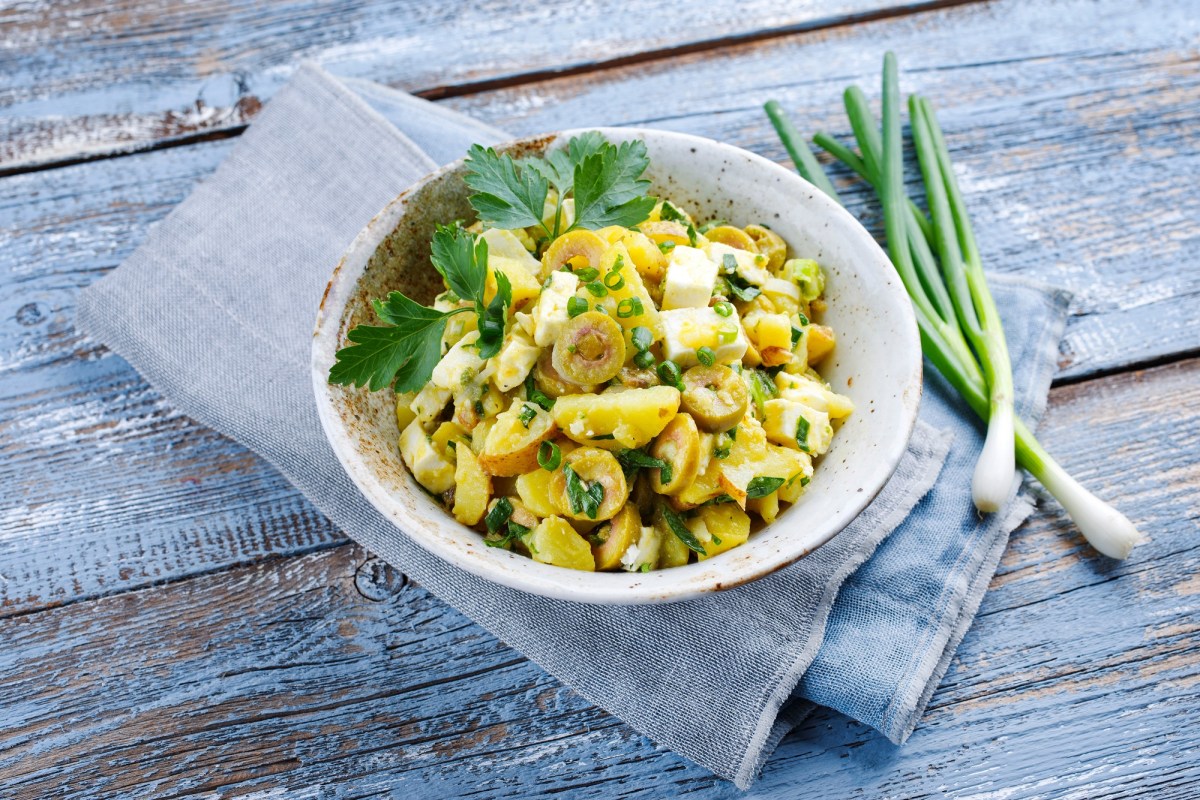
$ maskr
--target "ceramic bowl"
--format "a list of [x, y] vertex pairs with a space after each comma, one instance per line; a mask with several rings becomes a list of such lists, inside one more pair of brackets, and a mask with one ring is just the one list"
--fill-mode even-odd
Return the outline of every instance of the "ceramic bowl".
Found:
[[[519, 555], [485, 545], [480, 535], [455, 521], [424, 492], [406, 470], [399, 455], [393, 392], [331, 386], [326, 380], [337, 350], [347, 344], [346, 332], [357, 324], [375, 321], [370, 301], [396, 289], [428, 304], [442, 286], [428, 258], [434, 225], [459, 218], [473, 219], [461, 160], [442, 168], [402, 193], [376, 216], [354, 240], [335, 269], [318, 314], [311, 363], [313, 385], [325, 433], [347, 473], [369, 501], [397, 527], [396, 536], [407, 536], [453, 565], [500, 584], [554, 598], [597, 604], [642, 604], [682, 600], [744, 584], [792, 564], [835, 536], [874, 498], [895, 470], [914, 427], [921, 391], [921, 353], [911, 304], [890, 262], [868, 232], [844, 209], [791, 171], [747, 151], [706, 139], [660, 130], [625, 128], [600, 130], [611, 141], [643, 139], [652, 162], [646, 174], [653, 195], [671, 198], [703, 219], [722, 218], [738, 225], [763, 222], [783, 236], [797, 255], [819, 259], [827, 275], [825, 323], [835, 328], [839, 345], [820, 370], [835, 391], [851, 396], [857, 409], [842, 426], [800, 501], [741, 546], [702, 562], [646, 573], [582, 572], [538, 563]], [[519, 157], [561, 146], [576, 132], [569, 131], [516, 141], [498, 148]]]

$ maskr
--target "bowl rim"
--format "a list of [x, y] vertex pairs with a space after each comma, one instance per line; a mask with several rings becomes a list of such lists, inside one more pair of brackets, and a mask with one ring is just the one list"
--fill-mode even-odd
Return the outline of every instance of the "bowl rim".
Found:
[[[445, 536], [410, 534], [428, 523], [395, 497], [357, 454], [352, 439], [335, 408], [333, 389], [327, 381], [330, 354], [337, 349], [343, 312], [378, 245], [393, 232], [402, 217], [410, 197], [429, 184], [462, 167], [465, 156], [430, 173], [397, 195], [356, 235], [333, 270], [318, 306], [309, 365], [316, 402], [324, 434], [344, 470], [368, 501], [404, 535], [443, 560], [481, 578], [512, 588], [558, 599], [601, 605], [628, 605], [683, 601], [749, 583], [795, 563], [838, 535], [877, 497], [899, 466], [915, 428], [923, 384], [923, 366], [915, 313], [899, 280], [886, 282], [899, 297], [901, 351], [909, 362], [897, 394], [905, 410], [900, 435], [890, 439], [886, 450], [875, 456], [886, 465], [874, 487], [866, 487], [834, 515], [835, 524], [795, 549], [777, 548], [768, 557], [730, 567], [720, 556], [685, 567], [641, 573], [582, 572], [540, 563], [505, 550], [462, 548]], [[705, 137], [654, 128], [632, 127], [587, 127], [520, 137], [493, 146], [499, 151], [545, 147], [586, 131], [597, 131], [610, 140], [652, 137], [676, 139], [683, 145], [715, 150], [715, 154], [747, 159], [772, 175], [810, 192], [810, 201], [852, 228], [887, 270], [894, 269], [875, 239], [845, 208], [794, 172], [753, 152]], [[662, 580], [661, 576], [692, 569], [686, 580]], [[443, 524], [467, 529], [442, 510]], [[506, 558], [524, 562], [515, 569], [500, 568]]]

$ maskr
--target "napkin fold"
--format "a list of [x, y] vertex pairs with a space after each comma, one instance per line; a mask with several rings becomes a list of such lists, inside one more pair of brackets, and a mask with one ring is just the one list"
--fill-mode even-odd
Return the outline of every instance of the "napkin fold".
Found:
[[[336, 78], [305, 64], [256, 119], [216, 172], [154, 228], [126, 263], [82, 292], [76, 326], [123, 357], [184, 413], [246, 445], [269, 461], [346, 533], [587, 697], [652, 739], [746, 788], [783, 735], [817, 703], [842, 711], [900, 742], [910, 733], [975, 612], [1010, 532], [1030, 511], [1016, 475], [1005, 511], [980, 520], [970, 503], [970, 473], [983, 436], [977, 423], [930, 369], [916, 433], [894, 476], [874, 502], [843, 532], [797, 564], [742, 587], [683, 603], [615, 608], [555, 601], [491, 584], [440, 561], [378, 514], [351, 484], [323, 436], [307, 375], [315, 312], [331, 270], [354, 235], [393, 197], [435, 167], [463, 155], [470, 144], [502, 142], [504, 133], [443, 108], [367, 81]], [[1062, 291], [997, 277], [992, 285], [1003, 314], [1017, 371], [1018, 407], [1024, 419], [1036, 422], [1043, 409], [1069, 297]]]

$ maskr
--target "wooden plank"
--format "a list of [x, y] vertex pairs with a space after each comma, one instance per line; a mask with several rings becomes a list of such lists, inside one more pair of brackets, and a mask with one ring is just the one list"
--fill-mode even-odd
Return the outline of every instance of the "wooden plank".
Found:
[[[225, 797], [282, 787], [307, 787], [317, 796], [503, 797], [583, 789], [593, 797], [742, 796], [731, 786], [648, 742], [559, 685], [497, 641], [354, 546], [341, 547], [0, 621], [0, 669], [9, 690], [0, 699], [0, 783], [16, 798], [175, 797], [190, 792]], [[1200, 359], [1062, 388], [1053, 391], [1047, 440], [1075, 472], [1126, 507], [1153, 537], [1127, 563], [1106, 562], [1083, 551], [1052, 508], [1041, 511], [1015, 542], [982, 610], [915, 737], [901, 749], [844, 718], [822, 714], [785, 742], [750, 797], [795, 797], [797, 776], [822, 796], [1188, 797], [1200, 791], [1194, 734], [1200, 718], [1199, 546], [1194, 488], [1200, 481]], [[1106, 433], [1115, 448], [1093, 444]], [[1148, 414], [1145, 397], [1161, 398]]]
[[[1193, 189], [1200, 172], [1200, 19], [1191, 0], [1160, 0], [1148, 8], [1120, 2], [1044, 1], [1035, 3], [1001, 2], [970, 6], [735, 47], [647, 67], [637, 66], [447, 100], [447, 105], [521, 135], [590, 124], [647, 125], [728, 141], [790, 164], [760, 107], [769, 98], [778, 98], [804, 131], [824, 129], [850, 140], [840, 93], [853, 82], [877, 99], [882, 52], [891, 49], [900, 56], [902, 92], [922, 92], [936, 101], [988, 268], [1052, 282], [1076, 292], [1074, 315], [1061, 351], [1062, 378], [1076, 378], [1200, 351], [1200, 276], [1192, 256], [1200, 247], [1200, 194]], [[851, 209], [881, 234], [876, 203], [845, 170], [835, 168]]]
[[[339, 532], [272, 468], [251, 453], [179, 414], [121, 360], [85, 341], [72, 327], [77, 289], [123, 260], [150, 225], [194, 188], [197, 158], [206, 170], [223, 151], [219, 145], [199, 153], [182, 149], [161, 160], [182, 168], [108, 172], [103, 200], [96, 205], [68, 171], [44, 173], [49, 180], [6, 184], [17, 193], [5, 196], [0, 238], [6, 249], [19, 230], [28, 247], [6, 265], [0, 288], [0, 427], [0, 602], [0, 613], [14, 613], [285, 553], [306, 552], [344, 541]], [[43, 215], [47, 207], [60, 208], [50, 220]]]
[[328, 6], [308, 0], [203, 0], [185, 3], [174, 0], [60, 3], [37, 0], [0, 9], [4, 85], [0, 91], [0, 169], [9, 170], [144, 148], [205, 134], [236, 131], [256, 114], [301, 59], [315, 60], [338, 74], [385, 80], [403, 88], [434, 96], [561, 71], [582, 71], [601, 64], [649, 58], [706, 47], [711, 44], [831, 26], [965, 0], [839, 0], [835, 2], [750, 0], [740, 3], [640, 3], [636, 12], [619, 2], [566, 2], [520, 3], [509, 0], [442, 5], [410, 0], [383, 0]]
[[[1196, 249], [1200, 196], [1190, 189], [1200, 170], [1200, 149], [1187, 147], [1200, 102], [1200, 81], [1173, 37], [1193, 35], [1196, 25], [1172, 16], [1178, 5], [1162, 3], [1163, 24], [1143, 31], [1142, 16], [1114, 3], [1101, 7], [1110, 22], [1091, 39], [1100, 52], [1086, 58], [1054, 54], [1041, 31], [1081, 17], [1070, 5], [1050, 4], [1040, 17], [1024, 6], [996, 4], [986, 15], [948, 10], [919, 20], [864, 26], [861, 34], [807, 35], [642, 70], [547, 82], [522, 93], [503, 91], [451, 103], [518, 131], [589, 122], [637, 122], [631, 111], [654, 108], [671, 118], [656, 123], [745, 144], [776, 159], [784, 158], [756, 107], [775, 92], [805, 118], [837, 130], [837, 91], [850, 79], [875, 80], [875, 56], [883, 45], [918, 54], [925, 39], [945, 49], [947, 61], [914, 62], [904, 82], [940, 98], [983, 246], [996, 268], [1064, 283], [1080, 293], [1064, 344], [1063, 377], [1077, 378], [1197, 350], [1200, 344], [1199, 275], [1186, 255]], [[232, 145], [223, 140], [0, 179], [0, 415], [4, 452], [22, 455], [0, 461], [0, 496], [18, 498], [0, 528], [0, 608], [12, 613], [203, 572], [271, 554], [299, 553], [337, 541], [337, 534], [257, 458], [180, 418], [120, 361], [73, 331], [75, 293], [128, 255], [152, 225], [214, 169]], [[984, 55], [996, 13], [1019, 21], [1034, 33], [1001, 43], [1019, 70], [977, 63], [953, 48], [960, 35]], [[1024, 84], [1067, 85], [1070, 96], [1016, 93], [1006, 75], [1019, 75]], [[1110, 50], [1109, 29], [1145, 42], [1137, 48]], [[863, 191], [846, 195], [857, 214], [876, 219]], [[105, 469], [103, 453], [121, 453], [121, 470]], [[1170, 90], [1143, 92], [1135, 87], [1169, 82]], [[808, 84], [787, 83], [788, 75], [809, 75]], [[836, 63], [844, 76], [819, 80]], [[261, 500], [267, 518], [255, 517], [254, 502]], [[1085, 120], [1067, 108], [1090, 107]]]

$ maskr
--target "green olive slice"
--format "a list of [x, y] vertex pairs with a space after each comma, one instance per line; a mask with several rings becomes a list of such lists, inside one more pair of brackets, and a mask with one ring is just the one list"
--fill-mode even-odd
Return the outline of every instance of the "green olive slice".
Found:
[[577, 384], [568, 380], [555, 369], [553, 362], [553, 350], [545, 349], [534, 366], [535, 385], [549, 396], [556, 398], [568, 394], [591, 393], [598, 388], [591, 384]]
[[670, 465], [670, 481], [663, 481], [661, 468], [650, 470], [651, 485], [655, 492], [667, 495], [675, 495], [693, 483], [698, 473], [700, 462], [700, 438], [695, 420], [688, 413], [680, 413], [673, 418], [655, 440], [650, 450], [650, 455], [664, 461]]
[[[601, 521], [613, 518], [625, 504], [629, 494], [629, 488], [620, 464], [611, 452], [593, 447], [579, 447], [564, 457], [562, 466], [553, 474], [549, 486], [549, 496], [551, 503], [561, 515], [570, 519], [585, 521]], [[569, 465], [587, 489], [597, 482], [603, 490], [595, 518], [590, 516], [582, 506], [572, 504], [565, 469]]]
[[626, 504], [610, 521], [603, 524], [592, 532], [592, 538], [602, 544], [594, 544], [592, 549], [597, 570], [612, 570], [620, 566], [622, 556], [641, 534], [641, 518], [636, 506], [632, 504]]
[[596, 311], [589, 311], [569, 320], [553, 347], [553, 366], [565, 379], [581, 384], [597, 384], [605, 382], [617, 375], [625, 361], [625, 344], [622, 330], [616, 321], [607, 315]]
[[749, 396], [747, 388], [740, 376], [724, 365], [692, 367], [683, 374], [684, 391], [681, 396], [681, 408], [693, 416], [697, 425], [708, 432], [720, 432], [730, 429], [744, 417], [748, 406]]

